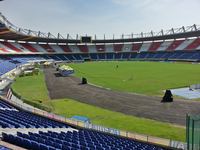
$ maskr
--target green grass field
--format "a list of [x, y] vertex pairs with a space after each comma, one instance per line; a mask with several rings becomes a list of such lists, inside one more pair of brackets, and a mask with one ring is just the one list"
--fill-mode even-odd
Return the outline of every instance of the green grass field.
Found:
[[107, 127], [114, 128], [127, 131], [138, 133], [155, 136], [158, 137], [183, 141], [185, 140], [185, 129], [177, 127], [176, 127], [167, 123], [164, 123], [148, 119], [140, 118], [123, 114], [121, 113], [111, 111], [97, 107], [82, 103], [73, 100], [67, 99], [63, 99], [59, 100], [51, 101], [54, 108], [54, 113], [62, 115], [67, 117], [71, 117], [75, 115], [87, 116], [88, 117], [92, 120], [92, 123], [105, 126]]
[[12, 87], [14, 90], [15, 91], [24, 98], [33, 101], [38, 102], [43, 101], [41, 102], [45, 102], [49, 100], [47, 88], [44, 80], [44, 76], [43, 72], [41, 72], [37, 75], [32, 76], [28, 76], [20, 77], [16, 78], [16, 83], [15, 81], [12, 85]]
[[[163, 95], [162, 91], [167, 89], [187, 86], [193, 84], [200, 83], [200, 76], [199, 78], [200, 70], [200, 65], [196, 64], [177, 63], [155, 62], [130, 62], [124, 61], [118, 62], [98, 62], [69, 64], [75, 71], [75, 75], [79, 77], [86, 77], [90, 83], [91, 83], [116, 90], [132, 92], [150, 95]], [[120, 67], [116, 68], [117, 64]]]
[[[196, 64], [176, 63], [152, 62], [89, 62], [85, 63], [68, 64], [74, 68], [76, 73], [75, 76], [82, 77], [86, 77], [91, 83], [116, 90], [122, 91], [133, 92], [152, 95], [162, 95], [162, 90], [170, 88], [182, 87], [188, 85], [200, 82], [199, 78], [200, 70], [200, 66]], [[128, 131], [155, 136], [177, 140], [184, 141], [185, 139], [185, 129], [180, 127], [176, 127], [170, 124], [160, 122], [152, 120], [125, 115], [121, 113], [111, 111], [96, 107], [78, 102], [74, 100], [66, 99], [50, 101], [48, 97], [48, 94], [44, 79], [43, 73], [41, 73], [37, 76], [32, 76], [17, 78], [16, 82], [12, 86], [15, 91], [27, 99], [31, 101], [42, 101], [42, 103], [51, 107], [54, 113], [62, 115], [68, 117], [75, 115], [80, 115], [89, 117], [93, 123], [105, 126]], [[115, 66], [118, 65], [118, 68]]]

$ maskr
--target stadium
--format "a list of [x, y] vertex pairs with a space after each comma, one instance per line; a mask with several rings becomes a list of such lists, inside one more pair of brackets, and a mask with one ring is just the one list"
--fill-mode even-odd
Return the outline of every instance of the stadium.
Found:
[[[139, 150], [176, 150], [180, 149], [189, 150], [200, 150], [200, 143], [199, 120], [200, 108], [199, 102], [200, 96], [199, 70], [200, 54], [200, 26], [195, 25], [154, 32], [127, 35], [122, 34], [118, 39], [114, 36], [111, 38], [92, 36], [87, 35], [83, 36], [78, 35], [74, 38], [68, 34], [66, 38], [59, 33], [55, 36], [49, 32], [45, 33], [40, 31], [35, 31], [18, 27], [11, 23], [1, 12], [0, 17], [0, 149], [5, 150], [15, 149], [20, 150], [28, 149], [37, 150]], [[164, 102], [167, 92], [172, 93], [171, 102]]]

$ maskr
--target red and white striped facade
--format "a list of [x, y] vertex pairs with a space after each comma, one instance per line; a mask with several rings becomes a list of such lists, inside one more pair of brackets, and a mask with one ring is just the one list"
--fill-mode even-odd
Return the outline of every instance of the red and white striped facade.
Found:
[[152, 42], [136, 43], [106, 44], [102, 44], [78, 45], [67, 45], [51, 44], [21, 43], [14, 42], [0, 41], [0, 54], [11, 54], [22, 53], [26, 54], [45, 53], [93, 53], [102, 52], [106, 53], [113, 52], [147, 52], [168, 51], [175, 51], [184, 50], [188, 51], [195, 50], [200, 50], [200, 38], [194, 38], [192, 39], [171, 40], [165, 41], [156, 41]]

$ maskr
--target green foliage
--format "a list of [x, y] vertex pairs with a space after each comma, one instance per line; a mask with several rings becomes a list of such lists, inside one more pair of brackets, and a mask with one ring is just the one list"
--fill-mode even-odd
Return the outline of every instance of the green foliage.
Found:
[[21, 95], [12, 88], [11, 89], [12, 93], [18, 98], [21, 99], [22, 98]]
[[13, 94], [19, 98], [24, 102], [40, 109], [47, 110], [45, 111], [51, 112], [51, 106], [47, 105], [49, 104], [45, 102], [49, 100], [46, 85], [44, 79], [44, 74], [39, 72], [38, 71], [38, 75], [28, 76], [30, 75], [17, 78], [15, 82], [12, 85], [12, 90]]
[[26, 74], [24, 73], [20, 74], [19, 77], [29, 76], [33, 76], [34, 73], [32, 72], [27, 73]]
[[40, 71], [39, 68], [35, 68], [33, 71], [34, 76], [35, 75], [38, 75]]
[[41, 71], [38, 75], [32, 76], [25, 76], [21, 78], [17, 78], [15, 82], [12, 84], [12, 88], [16, 93], [20, 95], [25, 99], [39, 103], [40, 103], [40, 101], [44, 102], [49, 100], [48, 93], [44, 79], [44, 75]]
[[22, 98], [23, 102], [37, 108], [44, 110], [48, 112], [51, 112], [52, 110], [53, 109], [49, 106], [45, 105], [41, 103], [36, 102], [25, 99]]
[[39, 62], [34, 64], [34, 68], [40, 68], [41, 66]]
[[41, 100], [35, 101], [33, 101], [29, 99], [24, 98], [24, 97], [17, 92], [15, 91], [16, 89], [15, 90], [12, 88], [11, 87], [12, 92], [16, 97], [20, 99], [25, 103], [37, 108], [44, 110], [48, 112], [51, 112], [52, 110], [51, 106], [43, 104]]

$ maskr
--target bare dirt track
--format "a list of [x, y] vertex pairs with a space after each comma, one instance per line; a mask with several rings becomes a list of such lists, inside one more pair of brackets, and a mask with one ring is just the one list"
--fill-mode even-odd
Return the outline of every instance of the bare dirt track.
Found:
[[134, 116], [147, 118], [164, 122], [172, 123], [180, 125], [185, 125], [185, 119], [187, 113], [192, 114], [200, 114], [200, 102], [189, 101], [183, 100], [177, 100], [175, 99], [173, 103], [161, 103], [161, 98], [157, 97], [146, 96], [129, 93], [119, 92], [97, 87], [89, 84], [85, 85], [80, 84], [81, 80], [73, 76], [69, 77], [60, 77], [57, 73], [55, 68], [44, 68], [46, 84], [49, 92], [50, 99], [70, 98], [78, 101], [114, 111], [115, 111]]

